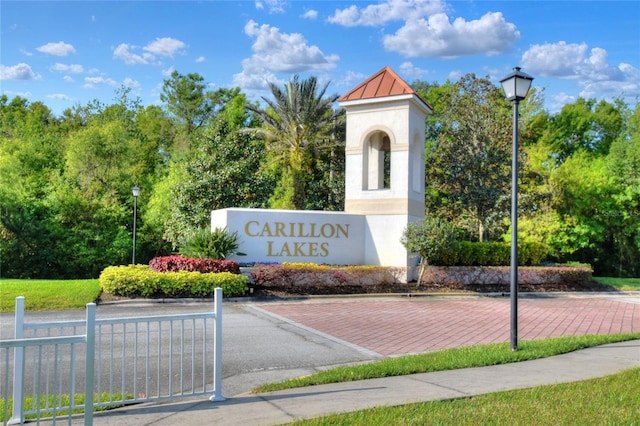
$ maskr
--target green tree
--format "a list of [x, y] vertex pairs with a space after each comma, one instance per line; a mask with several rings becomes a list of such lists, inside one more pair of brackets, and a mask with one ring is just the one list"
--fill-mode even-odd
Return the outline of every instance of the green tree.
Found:
[[610, 195], [615, 202], [614, 210], [610, 212], [609, 217], [610, 221], [609, 226], [615, 245], [611, 253], [612, 261], [611, 269], [619, 276], [640, 276], [640, 265], [637, 261], [640, 257], [640, 104], [637, 104], [634, 111], [627, 114], [628, 118], [627, 135], [620, 137], [612, 143], [609, 153], [606, 159], [606, 173], [612, 177], [615, 191]]
[[610, 275], [637, 275], [636, 260], [638, 255], [636, 210], [637, 184], [633, 177], [638, 164], [634, 163], [634, 116], [625, 105], [616, 100], [613, 104], [580, 99], [574, 104], [568, 104], [556, 115], [541, 113], [533, 118], [524, 142], [529, 167], [523, 191], [527, 194], [546, 194], [535, 211], [530, 211], [521, 219], [519, 233], [523, 239], [543, 242], [551, 248], [551, 255], [558, 261], [576, 260], [592, 264], [597, 274]]
[[232, 207], [267, 207], [268, 199], [274, 188], [274, 178], [262, 169], [265, 153], [264, 144], [249, 133], [240, 130], [255, 124], [245, 108], [247, 98], [237, 89], [232, 90], [223, 89], [226, 105], [219, 108], [211, 124], [197, 139], [197, 146], [183, 162], [173, 164], [170, 189], [171, 195], [170, 215], [166, 224], [165, 237], [176, 247], [180, 245], [193, 229], [201, 228], [209, 223], [211, 210]]
[[181, 153], [188, 152], [193, 145], [196, 133], [202, 129], [206, 123], [214, 114], [215, 107], [212, 93], [206, 90], [206, 84], [203, 77], [197, 73], [181, 74], [177, 71], [172, 71], [171, 78], [164, 81], [160, 98], [165, 105], [176, 126], [175, 140], [174, 145], [176, 150]]
[[405, 229], [401, 238], [401, 243], [409, 252], [421, 255], [420, 270], [418, 280], [418, 285], [420, 285], [426, 266], [435, 262], [445, 257], [447, 253], [454, 249], [457, 239], [457, 234], [453, 225], [442, 218], [428, 216], [422, 221], [409, 223]]
[[[160, 115], [144, 117], [139, 101], [129, 99], [129, 89], [121, 89], [117, 94], [116, 103], [106, 106], [94, 101], [85, 106], [66, 111], [61, 119], [55, 119], [42, 103], [31, 104], [18, 98], [9, 103], [5, 97], [0, 99], [0, 198], [0, 249], [3, 276], [63, 278], [96, 276], [107, 265], [127, 262], [131, 255], [132, 205], [131, 187], [136, 184], [148, 189], [163, 167], [164, 158], [160, 153], [163, 139], [149, 122], [160, 119]], [[146, 234], [142, 233], [140, 241], [144, 248]]]
[[508, 216], [508, 202], [510, 190], [511, 128], [510, 105], [505, 101], [502, 92], [486, 78], [479, 78], [469, 73], [456, 83], [432, 88], [439, 96], [438, 106], [427, 123], [427, 144], [426, 161], [427, 165], [426, 176], [427, 210], [455, 220], [458, 226], [464, 226], [466, 221], [470, 233], [482, 241], [496, 232], [490, 232], [492, 227], [501, 226], [503, 217]]
[[40, 102], [30, 103], [25, 99], [17, 97], [10, 101], [3, 94], [0, 98], [0, 275], [9, 277], [54, 276], [60, 271], [58, 255], [52, 249], [59, 237], [55, 232], [46, 198], [63, 165], [64, 145], [59, 129], [57, 120], [52, 116], [50, 110]]
[[594, 99], [587, 100], [580, 98], [574, 103], [565, 105], [560, 112], [550, 119], [546, 131], [541, 134], [540, 142], [549, 146], [553, 153], [553, 160], [559, 164], [576, 152], [582, 150], [589, 152], [606, 155], [612, 142], [622, 135], [625, 129], [625, 125], [623, 116], [625, 107], [623, 101], [617, 100], [612, 104], [603, 100], [597, 103]]
[[207, 100], [206, 85], [202, 76], [194, 73], [183, 75], [177, 71], [173, 71], [170, 79], [164, 81], [161, 95], [160, 96], [161, 101], [165, 103], [170, 113], [177, 118], [178, 122], [184, 125], [187, 130], [187, 134], [191, 134], [194, 130], [202, 126], [210, 116], [213, 109], [211, 105]]
[[268, 107], [264, 109], [256, 105], [246, 106], [264, 123], [261, 128], [253, 130], [264, 139], [270, 156], [270, 160], [280, 171], [278, 185], [271, 200], [271, 206], [276, 208], [305, 209], [308, 187], [313, 168], [314, 154], [320, 151], [322, 145], [332, 146], [341, 142], [331, 135], [343, 121], [343, 113], [333, 109], [333, 104], [338, 98], [338, 94], [324, 97], [329, 83], [319, 89], [316, 76], [301, 81], [296, 74], [282, 89], [273, 83], [269, 84], [273, 99], [262, 98]]

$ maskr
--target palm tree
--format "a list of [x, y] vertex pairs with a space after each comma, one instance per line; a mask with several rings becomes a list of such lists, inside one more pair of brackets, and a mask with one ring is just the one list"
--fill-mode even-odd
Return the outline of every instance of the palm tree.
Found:
[[272, 83], [268, 83], [273, 96], [273, 100], [262, 97], [267, 106], [265, 110], [255, 105], [246, 106], [262, 121], [263, 125], [260, 129], [250, 129], [265, 139], [267, 149], [271, 155], [272, 162], [281, 168], [281, 178], [271, 202], [272, 207], [294, 209], [300, 210], [304, 208], [307, 177], [311, 172], [314, 153], [324, 145], [336, 144], [332, 135], [336, 126], [342, 121], [343, 114], [339, 111], [333, 110], [332, 106], [339, 96], [335, 95], [324, 97], [329, 82], [319, 90], [316, 76], [301, 81], [298, 75], [294, 75], [292, 79], [285, 85], [284, 90]]

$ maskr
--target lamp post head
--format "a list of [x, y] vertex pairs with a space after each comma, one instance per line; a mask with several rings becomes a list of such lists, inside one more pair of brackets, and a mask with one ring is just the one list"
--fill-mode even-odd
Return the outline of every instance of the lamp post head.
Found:
[[515, 67], [512, 73], [505, 77], [500, 82], [504, 90], [506, 99], [510, 101], [518, 100], [519, 101], [525, 99], [533, 81], [533, 77], [521, 71], [521, 67]]
[[136, 184], [132, 189], [132, 191], [134, 198], [137, 198], [140, 194], [140, 189]]

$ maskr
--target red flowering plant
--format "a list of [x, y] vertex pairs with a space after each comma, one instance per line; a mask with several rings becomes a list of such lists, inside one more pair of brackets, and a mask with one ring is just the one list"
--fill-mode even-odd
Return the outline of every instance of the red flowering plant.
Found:
[[207, 273], [211, 273], [228, 272], [236, 274], [240, 274], [240, 268], [238, 262], [227, 260], [219, 260], [187, 257], [178, 255], [154, 257], [149, 263], [149, 267], [152, 271], [159, 272], [172, 272], [185, 271]]

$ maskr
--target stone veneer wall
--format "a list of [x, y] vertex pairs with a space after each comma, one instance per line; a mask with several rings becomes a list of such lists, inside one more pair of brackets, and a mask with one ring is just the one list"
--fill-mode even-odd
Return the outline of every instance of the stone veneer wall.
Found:
[[[453, 266], [449, 267], [429, 266], [424, 273], [423, 284], [447, 284], [452, 285], [456, 284], [471, 285], [510, 285], [510, 266], [481, 266], [477, 267], [469, 266]], [[568, 267], [564, 266], [552, 267], [519, 267], [518, 268], [518, 284], [586, 284], [592, 282], [592, 270], [585, 267]]]
[[[400, 277], [402, 268], [386, 267], [336, 267], [327, 269], [309, 268], [289, 268], [285, 273], [282, 269], [282, 265], [260, 265], [255, 267], [241, 268], [242, 273], [248, 277], [250, 284], [258, 284], [262, 286], [290, 286], [302, 288], [306, 287], [373, 286], [396, 284], [405, 282]], [[506, 266], [498, 267], [475, 267], [471, 266], [457, 267], [447, 267], [431, 266], [426, 269], [423, 279], [423, 284], [430, 285], [449, 285], [453, 286], [466, 285], [495, 285], [508, 286], [510, 282], [510, 267]], [[561, 285], [578, 286], [592, 283], [592, 270], [585, 267], [561, 267], [518, 267], [519, 284], [526, 285]], [[255, 274], [259, 276], [257, 280]]]

